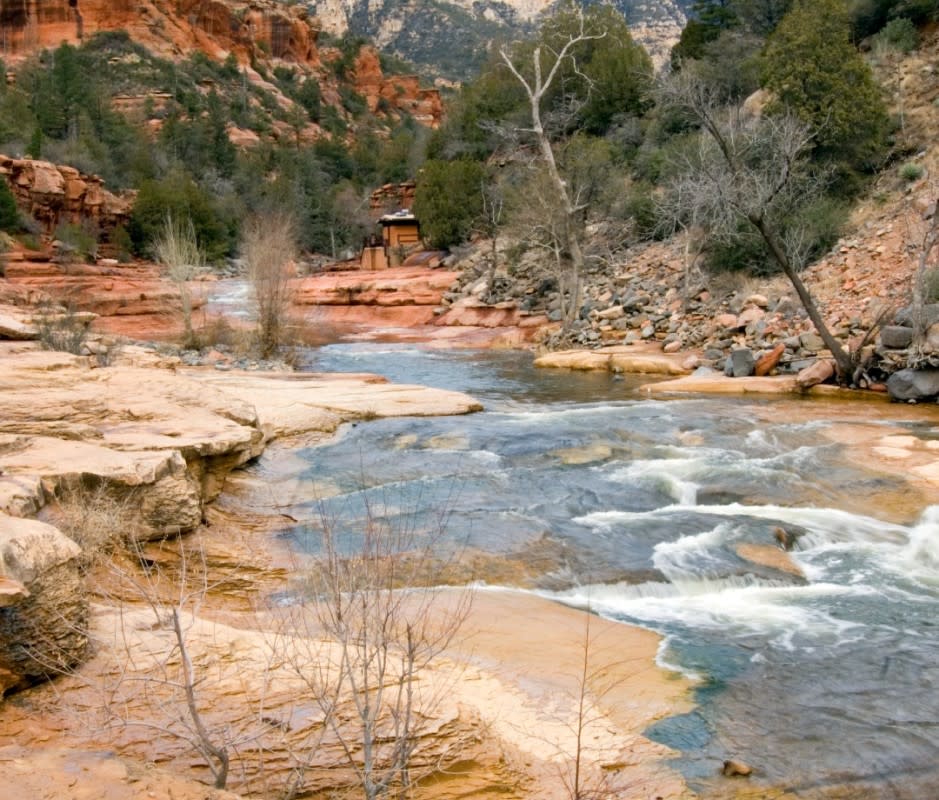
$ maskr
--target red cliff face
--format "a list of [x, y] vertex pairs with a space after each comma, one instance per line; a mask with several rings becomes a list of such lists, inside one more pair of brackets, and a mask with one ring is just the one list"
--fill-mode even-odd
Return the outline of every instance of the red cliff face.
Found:
[[58, 46], [62, 42], [78, 43], [81, 39], [99, 31], [126, 30], [135, 41], [164, 56], [176, 56], [200, 49], [215, 58], [231, 51], [246, 60], [250, 54], [266, 55], [311, 66], [320, 64], [316, 43], [320, 24], [303, 9], [288, 7], [269, 0], [81, 0], [0, 0], [0, 48], [6, 58], [16, 59], [41, 48]]
[[85, 174], [74, 168], [31, 159], [16, 159], [0, 155], [0, 179], [7, 179], [21, 209], [43, 225], [46, 232], [51, 233], [60, 222], [75, 223], [92, 220], [104, 232], [127, 221], [132, 207], [134, 193], [116, 195], [104, 189], [102, 178]]
[[382, 71], [378, 53], [373, 47], [363, 47], [358, 54], [355, 65], [355, 90], [364, 96], [370, 112], [374, 113], [379, 110], [384, 100], [387, 107], [403, 111], [414, 117], [416, 121], [428, 127], [437, 128], [442, 118], [443, 110], [441, 98], [437, 89], [422, 89], [419, 84], [419, 77], [412, 75], [405, 76], [399, 75], [385, 76]]

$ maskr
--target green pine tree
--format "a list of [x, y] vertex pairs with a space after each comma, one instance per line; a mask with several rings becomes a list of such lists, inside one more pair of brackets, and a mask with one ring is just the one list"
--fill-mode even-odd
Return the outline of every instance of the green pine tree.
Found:
[[21, 227], [21, 222], [20, 213], [16, 203], [15, 198], [6, 180], [0, 178], [0, 230], [7, 232], [13, 232], [18, 231]]
[[36, 159], [41, 158], [42, 152], [42, 148], [43, 136], [41, 127], [37, 125], [34, 129], [26, 149], [26, 154], [29, 158]]
[[816, 136], [816, 156], [855, 170], [868, 170], [875, 166], [884, 148], [889, 123], [884, 100], [869, 68], [850, 40], [851, 28], [845, 0], [797, 0], [791, 11], [784, 17], [767, 43], [763, 66], [763, 85], [774, 94], [769, 113], [788, 111], [810, 125]]
[[430, 246], [438, 248], [447, 248], [460, 243], [468, 237], [483, 208], [482, 189], [485, 178], [484, 168], [479, 162], [467, 160], [451, 161], [429, 161], [425, 164], [416, 188], [414, 211], [420, 222], [423, 236]]

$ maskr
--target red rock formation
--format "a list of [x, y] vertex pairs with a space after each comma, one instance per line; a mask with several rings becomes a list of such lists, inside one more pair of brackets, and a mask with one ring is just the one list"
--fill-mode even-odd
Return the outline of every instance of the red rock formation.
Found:
[[421, 89], [418, 76], [413, 75], [407, 76], [399, 75], [385, 76], [382, 71], [378, 52], [372, 47], [365, 46], [361, 49], [355, 63], [355, 89], [364, 96], [370, 112], [376, 113], [384, 100], [387, 107], [403, 111], [413, 116], [415, 120], [431, 128], [438, 128], [443, 115], [443, 105], [438, 89]]
[[443, 294], [452, 287], [459, 274], [455, 272], [411, 267], [401, 267], [373, 272], [355, 271], [334, 273], [305, 278], [298, 281], [295, 288], [294, 302], [299, 305], [377, 306], [381, 307], [420, 306], [432, 310], [442, 302]]
[[117, 225], [126, 222], [130, 213], [135, 193], [113, 194], [105, 190], [100, 177], [82, 173], [74, 167], [52, 164], [48, 162], [29, 159], [16, 159], [0, 155], [0, 175], [7, 180], [21, 208], [44, 226], [50, 234], [60, 222], [79, 223], [86, 220], [94, 222], [104, 234]]
[[369, 201], [369, 212], [372, 219], [376, 221], [386, 214], [402, 209], [409, 209], [413, 207], [416, 185], [414, 180], [397, 184], [386, 184], [371, 193]]
[[313, 66], [319, 66], [319, 55], [316, 46], [320, 23], [304, 9], [286, 6], [270, 0], [87, 0], [1, 0], [0, 5], [0, 43], [7, 58], [24, 56], [40, 48], [57, 46], [63, 42], [77, 43], [85, 36], [101, 31], [126, 30], [135, 41], [164, 56], [177, 56], [199, 48], [216, 59], [232, 51], [244, 62], [252, 55], [268, 54], [273, 57]]

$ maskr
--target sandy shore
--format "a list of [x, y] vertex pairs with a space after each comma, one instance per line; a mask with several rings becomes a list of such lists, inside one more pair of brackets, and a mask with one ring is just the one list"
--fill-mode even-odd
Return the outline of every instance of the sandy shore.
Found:
[[[567, 797], [564, 784], [569, 781], [579, 721], [584, 722], [582, 762], [589, 781], [605, 775], [623, 797], [676, 799], [689, 796], [682, 779], [662, 763], [672, 752], [642, 736], [642, 731], [657, 719], [689, 709], [687, 681], [654, 665], [661, 639], [654, 633], [589, 615], [530, 594], [508, 591], [478, 591], [456, 652], [469, 664], [457, 689], [463, 701], [475, 708], [495, 736], [519, 753], [533, 782], [527, 796], [549, 799]], [[583, 688], [586, 704], [581, 715], [579, 703]]]
[[[455, 644], [418, 675], [420, 697], [432, 697], [418, 763], [441, 759], [442, 770], [430, 770], [415, 792], [415, 798], [445, 800], [498, 793], [505, 798], [564, 800], [573, 770], [578, 724], [582, 723], [581, 757], [583, 786], [599, 786], [601, 781], [624, 797], [675, 800], [690, 797], [681, 778], [663, 764], [670, 751], [643, 738], [641, 731], [655, 720], [687, 708], [687, 683], [653, 664], [660, 639], [653, 633], [591, 617], [588, 637], [587, 614], [529, 594], [506, 591], [478, 591]], [[217, 797], [193, 779], [210, 780], [198, 757], [185, 745], [156, 731], [105, 725], [100, 707], [102, 696], [119, 697], [125, 717], [160, 724], [171, 704], [154, 704], [155, 684], [143, 683], [145, 676], [165, 676], [157, 666], [173, 648], [169, 631], [154, 625], [150, 610], [138, 606], [101, 606], [95, 613], [96, 655], [78, 674], [15, 696], [4, 705], [0, 732], [0, 800], [63, 797], [127, 800], [157, 797], [192, 800]], [[301, 748], [320, 723], [307, 709], [309, 690], [291, 669], [290, 651], [321, 663], [335, 655], [311, 627], [284, 637], [271, 617], [215, 610], [187, 627], [190, 652], [206, 682], [199, 689], [212, 725], [223, 722], [249, 739], [262, 727], [265, 767], [252, 746], [244, 746], [234, 764], [229, 790], [252, 797], [275, 797], [287, 773], [288, 754]], [[318, 743], [313, 797], [324, 799], [350, 779], [334, 741]], [[451, 590], [438, 597], [442, 609], [455, 594]], [[271, 729], [270, 720], [283, 721], [285, 734]], [[263, 696], [263, 725], [254, 710]]]

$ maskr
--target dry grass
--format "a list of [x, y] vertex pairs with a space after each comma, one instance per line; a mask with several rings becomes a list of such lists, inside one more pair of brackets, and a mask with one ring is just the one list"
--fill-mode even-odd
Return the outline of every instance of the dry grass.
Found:
[[64, 490], [50, 513], [50, 521], [82, 548], [81, 565], [86, 570], [106, 560], [127, 543], [134, 540], [138, 525], [132, 496], [118, 497], [113, 490], [103, 484], [93, 488], [77, 487]]

